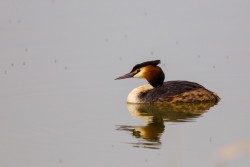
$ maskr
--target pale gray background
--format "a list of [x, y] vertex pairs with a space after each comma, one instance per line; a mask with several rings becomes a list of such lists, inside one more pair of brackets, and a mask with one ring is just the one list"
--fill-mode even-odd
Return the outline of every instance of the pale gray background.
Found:
[[[220, 150], [232, 144], [250, 140], [249, 122], [250, 112], [249, 80], [250, 64], [250, 1], [239, 0], [235, 1], [217, 0], [204, 1], [192, 0], [159, 1], [155, 0], [119, 0], [93, 1], [81, 0], [77, 1], [55, 0], [40, 1], [32, 0], [0, 0], [0, 166], [11, 167], [18, 166], [22, 167], [89, 166], [95, 167], [104, 166], [114, 167], [121, 166], [143, 166], [206, 167], [217, 166], [219, 160], [217, 155]], [[131, 89], [147, 82], [142, 80], [131, 79], [120, 81], [114, 81], [113, 79], [130, 71], [135, 64], [154, 59], [162, 59], [161, 66], [166, 73], [167, 80], [181, 79], [198, 82], [221, 95], [222, 101], [202, 116], [192, 122], [182, 123], [165, 123], [165, 130], [162, 136], [160, 149], [155, 150], [142, 148], [135, 148], [130, 144], [139, 141], [128, 133], [116, 130], [116, 125], [146, 125], [144, 121], [131, 116], [127, 110], [126, 97]], [[229, 162], [229, 166], [250, 166], [249, 154]]]

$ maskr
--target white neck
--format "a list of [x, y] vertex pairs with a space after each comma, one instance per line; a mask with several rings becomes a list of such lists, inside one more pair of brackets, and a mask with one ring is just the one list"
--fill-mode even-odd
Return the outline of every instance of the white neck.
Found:
[[145, 85], [143, 85], [136, 88], [132, 90], [129, 94], [127, 98], [127, 103], [142, 103], [141, 99], [139, 99], [139, 97], [140, 93], [145, 92], [145, 91], [153, 89], [153, 87], [149, 84]]

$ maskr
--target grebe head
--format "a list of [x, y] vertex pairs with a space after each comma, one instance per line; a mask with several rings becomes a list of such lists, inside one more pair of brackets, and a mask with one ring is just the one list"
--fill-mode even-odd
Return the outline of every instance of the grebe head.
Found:
[[140, 64], [135, 65], [131, 71], [130, 73], [126, 74], [115, 79], [115, 80], [129, 78], [142, 78], [146, 79], [149, 83], [151, 85], [154, 87], [157, 87], [162, 85], [164, 80], [165, 76], [161, 68], [158, 66], [156, 65], [160, 64], [160, 60], [153, 60], [155, 61], [150, 61], [144, 62]]

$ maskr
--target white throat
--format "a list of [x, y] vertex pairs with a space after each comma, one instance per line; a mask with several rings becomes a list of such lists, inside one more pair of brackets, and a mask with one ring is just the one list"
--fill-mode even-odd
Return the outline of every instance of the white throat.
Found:
[[143, 85], [136, 88], [132, 90], [129, 94], [127, 98], [127, 103], [142, 103], [141, 99], [139, 99], [139, 96], [141, 92], [145, 92], [145, 91], [153, 89], [153, 87], [149, 84], [145, 84], [147, 85]]

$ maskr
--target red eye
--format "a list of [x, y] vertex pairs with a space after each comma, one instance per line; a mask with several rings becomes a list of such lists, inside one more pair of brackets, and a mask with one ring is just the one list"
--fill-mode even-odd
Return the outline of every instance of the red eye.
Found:
[[132, 72], [135, 74], [136, 74], [140, 72], [140, 69], [137, 69]]

